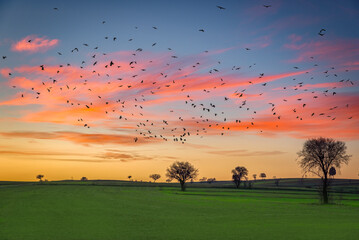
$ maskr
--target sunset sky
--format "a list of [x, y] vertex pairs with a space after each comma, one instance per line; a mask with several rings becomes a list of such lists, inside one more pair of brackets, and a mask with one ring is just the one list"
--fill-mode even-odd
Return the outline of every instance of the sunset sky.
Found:
[[306, 139], [314, 137], [331, 137], [346, 142], [351, 159], [348, 166], [342, 166], [336, 178], [359, 178], [359, 1], [351, 1], [144, 1], [16, 1], [0, 1], [0, 180], [35, 180], [36, 174], [43, 174], [47, 180], [80, 179], [83, 175], [90, 179], [126, 179], [129, 174], [136, 180], [149, 180], [149, 174], [158, 173], [163, 177], [158, 181], [165, 181], [166, 168], [175, 161], [189, 161], [199, 169], [199, 177], [214, 177], [218, 180], [230, 180], [233, 167], [246, 166], [251, 180], [253, 174], [266, 173], [268, 178], [302, 177], [303, 173], [296, 162], [297, 154]]

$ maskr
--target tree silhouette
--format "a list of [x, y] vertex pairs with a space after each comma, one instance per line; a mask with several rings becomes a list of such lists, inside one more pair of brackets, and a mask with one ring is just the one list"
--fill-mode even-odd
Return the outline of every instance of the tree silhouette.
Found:
[[331, 167], [334, 166], [339, 169], [342, 164], [348, 164], [351, 156], [347, 155], [346, 152], [347, 147], [344, 142], [335, 140], [330, 138], [319, 137], [307, 140], [304, 144], [303, 148], [298, 154], [299, 159], [299, 163], [304, 172], [305, 173], [309, 172], [314, 174], [320, 177], [322, 181], [322, 190], [321, 192], [324, 205], [328, 203], [328, 175]]
[[206, 182], [208, 180], [206, 179], [208, 178], [204, 177], [198, 180], [201, 182]]
[[88, 180], [87, 177], [83, 177], [82, 176], [81, 181], [87, 181]]
[[41, 183], [42, 181], [42, 177], [43, 179], [44, 175], [40, 174], [36, 176], [37, 180], [38, 178]]
[[261, 173], [260, 176], [262, 179], [263, 181], [266, 177], [266, 174], [265, 173]]
[[254, 181], [256, 181], [257, 174], [253, 174], [252, 176], [253, 176]]
[[132, 177], [130, 174], [128, 177], [129, 180], [129, 182]]
[[185, 184], [189, 179], [193, 179], [197, 177], [198, 173], [198, 169], [196, 169], [193, 165], [188, 162], [179, 162], [177, 161], [172, 164], [167, 170], [166, 176], [170, 179], [175, 179], [180, 182], [182, 192], [183, 191], [185, 191]]
[[212, 183], [216, 181], [216, 178], [208, 178], [207, 181], [208, 183]]
[[278, 188], [280, 180], [280, 179], [275, 179], [275, 184]]
[[329, 170], [329, 177], [330, 175], [333, 179], [336, 174], [336, 170], [335, 167], [331, 167]]
[[246, 177], [248, 175], [248, 171], [245, 167], [239, 166], [236, 167], [236, 168], [232, 170], [232, 177], [233, 181], [235, 184], [238, 189], [240, 186], [241, 179]]
[[160, 174], [150, 174], [152, 175], [148, 176], [154, 180], [154, 183], [157, 179], [161, 178], [161, 175]]

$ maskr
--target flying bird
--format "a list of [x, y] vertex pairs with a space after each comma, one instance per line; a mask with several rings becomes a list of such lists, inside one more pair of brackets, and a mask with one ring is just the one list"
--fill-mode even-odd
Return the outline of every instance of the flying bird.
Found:
[[326, 29], [321, 29], [318, 34], [321, 36], [324, 36], [325, 35]]

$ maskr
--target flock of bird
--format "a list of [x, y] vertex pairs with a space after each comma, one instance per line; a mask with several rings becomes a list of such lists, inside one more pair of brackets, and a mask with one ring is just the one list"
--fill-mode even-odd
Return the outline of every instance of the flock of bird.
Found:
[[[256, 123], [256, 115], [259, 110], [250, 105], [250, 98], [247, 98], [247, 90], [252, 86], [260, 86], [260, 92], [256, 95], [261, 96], [268, 91], [269, 82], [261, 81], [266, 78], [265, 73], [258, 73], [258, 82], [253, 80], [243, 85], [248, 88], [235, 88], [230, 95], [224, 96], [221, 101], [215, 90], [228, 89], [226, 85], [232, 83], [226, 80], [226, 76], [220, 76], [220, 61], [217, 62], [217, 67], [212, 67], [207, 70], [210, 75], [210, 88], [202, 89], [205, 98], [199, 97], [192, 88], [197, 82], [192, 82], [191, 77], [196, 76], [196, 69], [200, 68], [202, 62], [196, 61], [186, 66], [181, 66], [180, 57], [176, 55], [171, 55], [168, 60], [161, 68], [160, 72], [153, 72], [158, 68], [156, 59], [146, 61], [140, 56], [144, 48], [138, 47], [131, 52], [125, 67], [124, 62], [105, 58], [111, 54], [91, 52], [90, 62], [86, 59], [82, 61], [79, 68], [69, 63], [59, 65], [55, 73], [47, 79], [43, 79], [41, 85], [21, 92], [20, 99], [31, 93], [35, 101], [46, 94], [57, 94], [63, 97], [66, 108], [82, 109], [84, 116], [77, 116], [75, 124], [88, 128], [96, 125], [87, 117], [89, 112], [92, 108], [100, 108], [103, 113], [104, 119], [115, 119], [119, 126], [124, 125], [133, 127], [137, 133], [133, 138], [133, 142], [137, 142], [142, 138], [168, 140], [185, 143], [190, 135], [205, 135], [210, 131], [223, 135], [234, 126], [226, 123], [232, 123], [247, 129], [253, 128]], [[171, 89], [174, 96], [184, 94], [183, 105], [179, 106], [171, 105], [167, 110], [171, 116], [167, 119], [161, 119], [160, 115], [145, 117], [154, 110], [147, 103], [161, 98], [166, 89]], [[303, 98], [297, 98], [293, 104], [301, 103], [300, 108], [308, 108], [310, 103], [314, 99], [325, 97], [334, 97], [337, 93], [334, 87], [323, 91], [311, 91], [312, 99], [305, 103]], [[61, 75], [67, 67], [71, 71], [75, 68], [85, 73], [77, 76], [76, 86]], [[267, 102], [271, 115], [275, 120], [278, 128], [282, 116], [278, 107], [280, 103]], [[294, 82], [285, 86], [280, 90], [310, 92], [305, 86], [304, 81], [297, 83], [293, 77]], [[76, 54], [84, 50], [88, 51], [91, 46], [84, 42], [81, 46], [70, 49], [69, 54]], [[111, 89], [111, 96], [103, 96], [97, 93], [96, 87], [101, 88]], [[319, 116], [326, 116], [334, 121], [337, 117], [332, 114], [323, 112], [317, 113], [313, 112], [310, 117]], [[336, 69], [333, 67], [323, 72], [325, 78], [330, 76], [338, 78], [339, 73], [331, 73]], [[300, 121], [305, 117], [300, 115], [298, 107], [293, 107], [291, 111], [296, 119]], [[243, 112], [244, 119], [235, 118], [233, 113], [235, 109]], [[354, 82], [349, 79], [339, 79], [338, 83], [354, 85]], [[331, 112], [341, 107], [349, 108], [349, 103], [344, 106], [333, 106], [327, 111]], [[230, 71], [240, 71], [245, 66], [233, 66]], [[118, 38], [105, 36], [105, 41], [117, 41]], [[41, 64], [38, 69], [45, 72], [48, 66]], [[321, 29], [318, 33], [322, 38], [327, 30]], [[221, 6], [215, 6], [221, 11], [227, 10]], [[183, 116], [184, 112], [193, 114], [191, 116]], [[84, 76], [89, 72], [93, 75], [88, 78]], [[122, 72], [126, 76], [113, 76]], [[152, 26], [153, 31], [159, 30], [157, 26]], [[92, 51], [96, 51], [101, 47], [95, 46]], [[252, 68], [256, 67], [255, 63], [247, 67]], [[58, 56], [62, 56], [64, 52], [57, 52]], [[268, 8], [272, 5], [263, 5], [264, 8]], [[293, 69], [297, 70], [300, 68], [294, 65]], [[152, 48], [158, 43], [151, 43]], [[168, 48], [169, 52], [173, 53], [172, 48]], [[290, 100], [282, 99], [283, 103]], [[2, 56], [3, 61], [8, 57]], [[132, 43], [133, 38], [127, 40]], [[244, 48], [246, 52], [251, 48]], [[13, 75], [9, 71], [9, 78]], [[204, 28], [198, 31], [205, 32]], [[90, 79], [94, 79], [95, 85]], [[103, 20], [102, 25], [107, 23]], [[58, 7], [53, 9], [59, 11]], [[209, 102], [202, 99], [209, 99]]]

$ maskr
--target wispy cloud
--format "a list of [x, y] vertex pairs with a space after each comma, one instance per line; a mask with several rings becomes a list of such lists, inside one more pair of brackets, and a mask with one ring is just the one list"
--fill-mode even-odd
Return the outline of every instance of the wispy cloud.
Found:
[[275, 155], [279, 155], [284, 154], [287, 152], [279, 151], [257, 151], [239, 150], [219, 150], [215, 151], [208, 151], [208, 153], [221, 155], [232, 156], [244, 156], [248, 157], [255, 156], [262, 156]]
[[22, 52], [34, 53], [39, 52], [45, 52], [50, 49], [58, 45], [59, 41], [58, 39], [49, 39], [45, 37], [38, 37], [35, 35], [30, 35], [13, 44], [12, 43], [11, 51]]
[[85, 154], [80, 154], [64, 152], [60, 152], [42, 151], [31, 151], [13, 150], [2, 150], [1, 152], [0, 150], [0, 155], [15, 155], [34, 156], [69, 156], [80, 155], [85, 156]]
[[119, 160], [122, 162], [136, 161], [143, 160], [153, 160], [154, 158], [155, 157], [141, 155], [131, 152], [116, 151], [110, 150], [107, 150], [106, 152], [95, 156], [98, 158], [106, 160]]
[[[30, 122], [44, 122], [82, 127], [98, 127], [102, 129], [121, 131], [126, 134], [119, 135], [70, 132], [60, 132], [40, 133], [36, 132], [6, 133], [10, 136], [65, 140], [84, 145], [95, 144], [134, 144], [135, 137], [141, 135], [135, 144], [141, 144], [162, 139], [175, 139], [184, 134], [212, 135], [242, 131], [269, 136], [284, 134], [301, 138], [313, 134], [328, 134], [331, 130], [337, 137], [343, 129], [342, 137], [355, 138], [353, 134], [359, 129], [354, 126], [352, 130], [348, 131], [340, 127], [342, 123], [356, 124], [357, 105], [352, 103], [347, 110], [345, 104], [356, 102], [356, 97], [337, 92], [335, 96], [333, 90], [350, 86], [347, 82], [304, 83], [287, 86], [286, 91], [279, 87], [281, 83], [290, 84], [287, 80], [297, 77], [308, 77], [315, 69], [298, 69], [280, 73], [251, 76], [232, 69], [221, 69], [221, 65], [213, 61], [203, 53], [178, 59], [171, 57], [175, 54], [142, 52], [144, 58], [136, 64], [132, 60], [132, 52], [112, 52], [97, 58], [88, 57], [86, 64], [65, 66], [46, 65], [42, 67], [25, 65], [3, 71], [11, 71], [15, 74], [7, 82], [9, 87], [15, 86], [15, 93], [12, 98], [0, 102], [2, 106], [18, 106], [36, 104], [37, 108], [32, 111], [23, 112], [17, 121]], [[294, 44], [300, 44], [302, 38], [294, 34], [290, 38]], [[330, 89], [329, 96], [324, 95], [323, 88]], [[341, 106], [329, 112], [326, 110], [337, 105]], [[275, 111], [269, 111], [273, 107], [270, 103], [275, 104]], [[292, 113], [295, 107], [298, 114]], [[218, 109], [228, 112], [222, 114]], [[109, 157], [118, 155], [108, 154]], [[234, 120], [241, 120], [240, 124]], [[309, 93], [308, 89], [315, 90]], [[213, 102], [217, 107], [211, 106]]]
[[358, 43], [358, 39], [340, 39], [338, 40], [331, 40], [333, 41], [323, 40], [313, 41], [313, 40], [305, 42], [293, 41], [284, 45], [285, 48], [296, 51], [297, 57], [289, 60], [289, 62], [296, 63], [300, 62], [307, 61], [312, 57], [317, 60], [323, 60], [328, 61], [332, 63], [344, 62], [350, 60], [354, 60], [358, 58], [359, 54]]
[[0, 135], [5, 137], [16, 138], [30, 138], [35, 139], [58, 140], [64, 140], [79, 144], [86, 146], [97, 144], [103, 145], [104, 144], [111, 144], [130, 145], [143, 144], [155, 142], [160, 141], [155, 139], [154, 140], [144, 137], [138, 137], [138, 140], [134, 141], [135, 137], [130, 135], [108, 134], [91, 134], [76, 132], [64, 132], [60, 131], [54, 132], [31, 132], [28, 131], [24, 132], [1, 132]]

